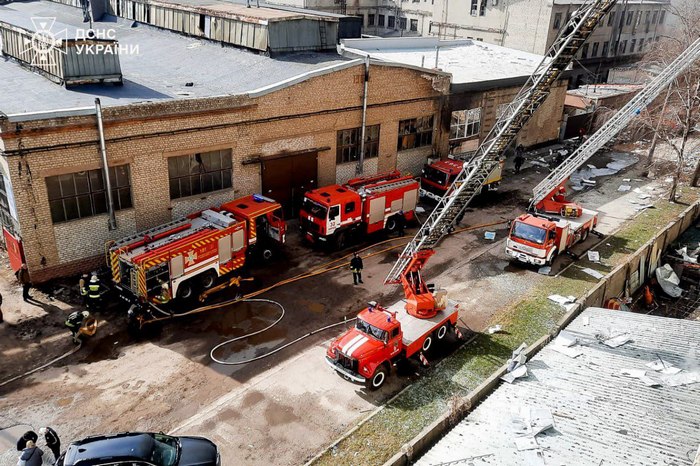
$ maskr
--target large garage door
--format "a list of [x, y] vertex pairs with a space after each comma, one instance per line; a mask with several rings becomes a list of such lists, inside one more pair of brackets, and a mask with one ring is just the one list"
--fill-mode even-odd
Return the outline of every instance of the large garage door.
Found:
[[264, 159], [262, 163], [262, 180], [263, 194], [283, 204], [286, 218], [291, 218], [297, 216], [305, 191], [317, 188], [317, 152], [311, 152], [292, 156], [283, 156], [274, 158]]

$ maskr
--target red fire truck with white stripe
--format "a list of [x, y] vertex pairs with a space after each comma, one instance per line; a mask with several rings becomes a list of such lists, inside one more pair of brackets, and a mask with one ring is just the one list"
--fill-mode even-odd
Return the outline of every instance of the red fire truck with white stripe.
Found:
[[132, 303], [166, 304], [173, 298], [182, 300], [192, 298], [200, 292], [212, 288], [220, 277], [243, 267], [247, 260], [255, 251], [265, 258], [269, 258], [277, 245], [285, 242], [286, 227], [280, 204], [273, 200], [256, 194], [228, 202], [217, 208], [207, 209], [109, 244], [108, 255], [114, 284], [123, 298]]
[[351, 179], [344, 185], [330, 185], [306, 192], [300, 214], [300, 224], [304, 238], [313, 243], [334, 245], [338, 249], [344, 248], [350, 239], [361, 234], [368, 234], [383, 230], [394, 231], [397, 227], [398, 216], [403, 215], [405, 221], [413, 220], [420, 185], [412, 176], [402, 176], [398, 170], [389, 173]]

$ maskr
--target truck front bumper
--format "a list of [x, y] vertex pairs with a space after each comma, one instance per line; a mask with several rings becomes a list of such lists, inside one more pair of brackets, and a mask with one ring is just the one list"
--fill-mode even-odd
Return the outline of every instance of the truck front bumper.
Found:
[[328, 365], [345, 378], [354, 382], [361, 383], [365, 383], [366, 379], [363, 377], [343, 367], [338, 364], [332, 359], [327, 356], [325, 358]]
[[427, 198], [432, 200], [436, 202], [440, 201], [442, 197], [436, 194], [422, 188], [420, 188], [419, 191], [419, 196], [422, 198]]
[[515, 259], [525, 263], [536, 265], [545, 265], [545, 259], [532, 256], [528, 254], [515, 250], [511, 248], [506, 248], [507, 255]]

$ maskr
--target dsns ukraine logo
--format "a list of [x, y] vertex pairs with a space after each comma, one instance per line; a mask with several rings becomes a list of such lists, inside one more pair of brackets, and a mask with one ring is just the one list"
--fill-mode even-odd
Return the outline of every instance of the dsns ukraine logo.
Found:
[[31, 20], [35, 31], [30, 38], [24, 38], [24, 47], [21, 53], [31, 65], [45, 67], [54, 67], [58, 66], [57, 55], [55, 51], [65, 54], [67, 53], [65, 43], [62, 39], [66, 37], [67, 33], [66, 29], [59, 31], [52, 31], [57, 18], [49, 17], [32, 17]]

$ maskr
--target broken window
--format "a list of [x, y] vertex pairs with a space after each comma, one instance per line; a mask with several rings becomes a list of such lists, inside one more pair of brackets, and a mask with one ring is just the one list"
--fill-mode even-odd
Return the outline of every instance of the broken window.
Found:
[[397, 150], [403, 150], [432, 145], [433, 133], [433, 116], [427, 116], [418, 118], [399, 121], [398, 145]]
[[609, 43], [610, 42], [606, 41], [603, 43], [602, 54], [600, 54], [604, 57], [606, 57], [608, 55], [609, 49]]
[[634, 14], [633, 12], [629, 12], [627, 16], [626, 26], [627, 25], [629, 26], [632, 22]]
[[481, 117], [481, 108], [475, 108], [473, 109], [463, 110], [452, 112], [451, 118], [450, 135], [450, 140], [465, 138], [477, 135], [479, 134]]
[[635, 52], [636, 40], [637, 39], [632, 39], [630, 43], [630, 53], [634, 53]]
[[[361, 144], [361, 127], [337, 131], [336, 162], [338, 164], [356, 161], [359, 159]], [[364, 159], [378, 157], [379, 140], [380, 132], [380, 125], [366, 126], [364, 151], [365, 151]]]
[[609, 27], [613, 25], [614, 23], [615, 16], [615, 12], [611, 11], [608, 16], [607, 26]]
[[400, 17], [402, 18], [399, 18], [399, 28], [402, 30], [406, 30], [407, 24], [407, 20], [408, 19]]
[[625, 41], [622, 41], [621, 49], [620, 50], [620, 54], [622, 54], [626, 53], [626, 50], [628, 41], [627, 40], [623, 40]]
[[418, 31], [418, 20], [416, 19], [411, 19], [410, 22], [410, 30], [413, 31]]
[[471, 0], [471, 16], [477, 16], [478, 12], [478, 0]]
[[[102, 169], [95, 169], [86, 171], [49, 177], [45, 178], [50, 209], [53, 223], [58, 223], [74, 219], [88, 217], [108, 212], [107, 193]], [[114, 209], [118, 210], [132, 207], [132, 203], [129, 170], [129, 165], [122, 165], [109, 168], [109, 175], [111, 184]]]
[[598, 42], [594, 42], [593, 45], [591, 55], [591, 57], [596, 57], [598, 54], [599, 47], [599, 43]]
[[639, 45], [638, 52], [642, 52], [643, 50], [644, 41], [645, 41], [642, 37], [639, 41]]
[[659, 21], [658, 22], [659, 24], [663, 24], [665, 19], [665, 15], [666, 11], [665, 10], [661, 10], [659, 17]]
[[391, 29], [394, 29], [395, 27], [395, 16], [388, 16], [388, 22], [387, 27]]
[[231, 188], [232, 184], [232, 153], [230, 149], [226, 149], [189, 155], [170, 157], [168, 161], [168, 169], [170, 184], [170, 200]]
[[481, 16], [485, 16], [487, 1], [488, 0], [481, 0], [479, 12], [480, 17]]
[[562, 13], [556, 13], [554, 17], [553, 28], [554, 29], [556, 30], [560, 28], [561, 27]]

